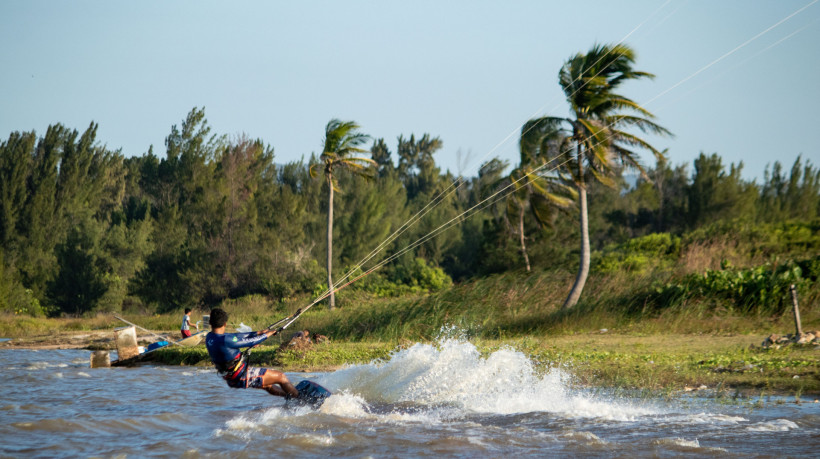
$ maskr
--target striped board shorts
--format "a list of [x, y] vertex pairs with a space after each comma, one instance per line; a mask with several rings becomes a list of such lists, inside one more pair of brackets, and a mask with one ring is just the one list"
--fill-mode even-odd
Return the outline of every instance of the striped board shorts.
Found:
[[228, 386], [235, 388], [261, 388], [262, 386], [263, 375], [266, 373], [267, 369], [259, 367], [249, 367], [243, 376], [231, 379], [226, 379]]

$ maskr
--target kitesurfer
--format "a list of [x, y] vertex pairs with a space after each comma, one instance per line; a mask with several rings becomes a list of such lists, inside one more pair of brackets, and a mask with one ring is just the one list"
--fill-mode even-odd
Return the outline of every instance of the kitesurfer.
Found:
[[239, 349], [253, 347], [277, 333], [275, 329], [245, 333], [225, 333], [228, 316], [227, 312], [219, 308], [211, 309], [209, 321], [212, 329], [206, 336], [206, 346], [212, 361], [220, 375], [226, 380], [228, 386], [236, 388], [244, 388], [248, 387], [264, 389], [273, 395], [297, 398], [299, 393], [282, 372], [271, 369], [249, 366], [247, 360], [247, 354], [242, 353]]

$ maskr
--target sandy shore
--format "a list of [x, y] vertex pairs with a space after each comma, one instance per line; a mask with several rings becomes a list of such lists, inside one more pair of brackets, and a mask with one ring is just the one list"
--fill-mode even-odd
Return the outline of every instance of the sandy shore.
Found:
[[[68, 332], [64, 331], [48, 334], [19, 337], [0, 342], [0, 349], [36, 349], [40, 350], [59, 349], [80, 349], [103, 350], [112, 350], [116, 349], [114, 332], [110, 330], [96, 330], [94, 331], [86, 331]], [[143, 334], [138, 333], [137, 338], [140, 345], [146, 345], [159, 340], [156, 336], [147, 333]], [[172, 338], [179, 339], [169, 332]]]

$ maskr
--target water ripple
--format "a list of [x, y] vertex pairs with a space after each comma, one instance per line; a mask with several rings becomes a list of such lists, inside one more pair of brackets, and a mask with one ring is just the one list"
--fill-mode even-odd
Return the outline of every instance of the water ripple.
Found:
[[395, 352], [389, 359], [325, 374], [289, 375], [294, 382], [308, 376], [335, 391], [321, 408], [291, 407], [261, 391], [228, 389], [212, 370], [182, 367], [155, 367], [88, 369], [89, 352], [76, 350], [44, 351], [0, 350], [4, 379], [11, 382], [0, 395], [0, 457], [142, 457], [151, 456], [216, 457], [255, 457], [274, 454], [285, 457], [404, 457], [427, 456], [461, 457], [552, 456], [618, 457], [813, 455], [820, 432], [820, 404], [721, 405], [709, 400], [640, 400], [573, 389], [571, 374], [557, 368], [541, 374], [524, 354], [507, 348], [483, 358], [473, 345], [463, 340], [445, 340], [437, 345], [419, 344]]

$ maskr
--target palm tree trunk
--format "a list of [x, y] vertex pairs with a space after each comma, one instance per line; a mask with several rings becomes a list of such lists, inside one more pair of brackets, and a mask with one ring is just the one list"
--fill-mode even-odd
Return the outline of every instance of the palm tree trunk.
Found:
[[328, 175], [329, 197], [328, 208], [327, 231], [327, 276], [329, 292], [329, 309], [333, 310], [335, 306], [335, 297], [332, 276], [332, 245], [333, 223], [333, 201], [334, 195], [332, 175]]
[[583, 183], [578, 183], [580, 211], [581, 227], [581, 257], [579, 269], [572, 289], [561, 309], [568, 309], [574, 306], [578, 302], [589, 272], [590, 262], [589, 230], [588, 225], [587, 198], [586, 189]]
[[523, 204], [520, 208], [519, 217], [519, 232], [521, 248], [522, 254], [526, 265], [527, 273], [531, 271], [530, 263], [528, 257], [525, 244], [524, 229], [524, 209]]

